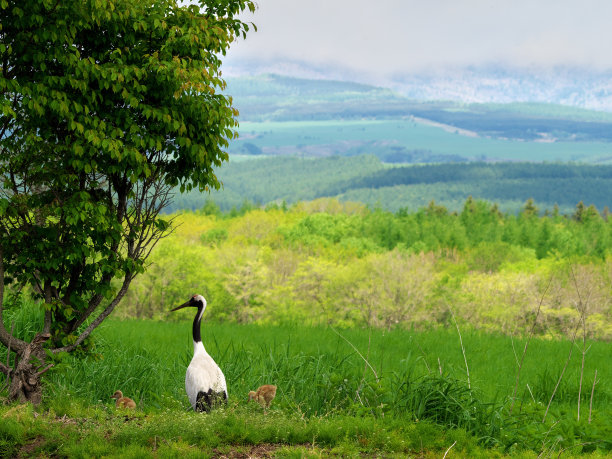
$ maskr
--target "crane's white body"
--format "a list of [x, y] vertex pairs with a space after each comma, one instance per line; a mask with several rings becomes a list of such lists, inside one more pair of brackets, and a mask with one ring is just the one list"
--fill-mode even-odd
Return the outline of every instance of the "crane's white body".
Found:
[[187, 307], [197, 307], [197, 312], [194, 318], [192, 331], [194, 348], [194, 354], [186, 372], [185, 382], [185, 386], [189, 401], [194, 411], [208, 411], [219, 404], [227, 402], [227, 387], [225, 378], [223, 373], [211, 356], [206, 352], [201, 339], [201, 332], [200, 327], [202, 316], [207, 304], [205, 299], [200, 295], [194, 295], [189, 301], [173, 309], [172, 312]]
[[196, 405], [198, 393], [203, 392], [207, 393], [211, 390], [215, 393], [226, 393], [225, 398], [227, 398], [227, 387], [225, 378], [223, 373], [211, 356], [206, 351], [202, 342], [194, 342], [194, 355], [187, 369], [185, 381], [185, 386], [189, 401], [193, 409], [196, 410]]

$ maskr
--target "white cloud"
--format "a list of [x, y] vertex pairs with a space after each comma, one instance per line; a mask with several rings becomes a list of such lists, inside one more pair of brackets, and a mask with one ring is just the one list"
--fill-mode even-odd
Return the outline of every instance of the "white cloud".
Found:
[[612, 28], [608, 25], [612, 14], [612, 2], [605, 0], [312, 0], [306, 2], [293, 0], [258, 0], [259, 8], [255, 14], [243, 18], [254, 22], [260, 31], [250, 33], [246, 40], [234, 44], [228, 55], [229, 63], [250, 60], [279, 60], [302, 61], [317, 65], [338, 66], [373, 75], [386, 75], [469, 65], [505, 64], [522, 67], [531, 66], [547, 67], [562, 65], [612, 69]]

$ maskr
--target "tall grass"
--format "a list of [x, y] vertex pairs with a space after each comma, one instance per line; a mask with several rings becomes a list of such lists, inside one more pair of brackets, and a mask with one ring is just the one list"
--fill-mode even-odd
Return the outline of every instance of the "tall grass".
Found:
[[[516, 406], [512, 416], [508, 412], [510, 397], [514, 389], [517, 366], [510, 337], [462, 330], [465, 357], [469, 361], [471, 388], [467, 384], [464, 356], [457, 340], [456, 330], [438, 329], [424, 332], [345, 329], [340, 334], [327, 327], [247, 325], [205, 322], [202, 329], [205, 347], [223, 369], [228, 382], [230, 407], [247, 407], [247, 393], [262, 384], [272, 383], [278, 386], [277, 397], [272, 406], [272, 412], [290, 413], [304, 419], [331, 419], [337, 416], [360, 418], [387, 418], [409, 423], [427, 421], [449, 428], [460, 428], [474, 435], [486, 446], [541, 448], [545, 444], [558, 449], [588, 441], [604, 449], [612, 449], [612, 444], [604, 439], [612, 437], [612, 387], [605, 383], [612, 378], [608, 342], [591, 342], [584, 375], [599, 373], [593, 404], [593, 423], [575, 422], [575, 405], [579, 386], [580, 360], [571, 361], [555, 396], [547, 422], [541, 422], [543, 412], [561, 371], [568, 342], [533, 339], [523, 365]], [[57, 355], [56, 366], [47, 374], [44, 404], [58, 414], [68, 413], [75, 399], [89, 406], [111, 407], [111, 395], [117, 388], [136, 400], [140, 410], [147, 412], [191, 411], [184, 389], [184, 374], [192, 355], [191, 323], [187, 315], [183, 321], [108, 320], [96, 331], [95, 352], [87, 357]], [[17, 315], [7, 315], [23, 333], [29, 333], [26, 324], [17, 320]], [[0, 358], [6, 358], [6, 349], [0, 347]], [[585, 377], [584, 385], [593, 384]]]

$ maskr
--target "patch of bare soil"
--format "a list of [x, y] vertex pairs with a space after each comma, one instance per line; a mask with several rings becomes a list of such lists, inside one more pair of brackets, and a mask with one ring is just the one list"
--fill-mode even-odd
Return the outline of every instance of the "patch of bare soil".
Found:
[[22, 446], [16, 458], [28, 458], [33, 456], [35, 451], [41, 447], [45, 442], [45, 438], [42, 436], [38, 436], [30, 442]]
[[213, 452], [213, 457], [220, 459], [249, 459], [270, 458], [275, 457], [275, 451], [286, 445], [274, 444], [261, 444], [259, 445], [247, 446], [230, 450], [229, 452], [222, 449], [215, 449]]

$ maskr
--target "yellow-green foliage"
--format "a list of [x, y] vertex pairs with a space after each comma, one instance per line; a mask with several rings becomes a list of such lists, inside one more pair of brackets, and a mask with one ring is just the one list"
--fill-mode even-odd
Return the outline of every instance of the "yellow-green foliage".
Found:
[[[116, 314], [123, 317], [160, 317], [194, 293], [204, 294], [209, 301], [208, 317], [239, 322], [281, 323], [285, 322], [326, 323], [342, 326], [408, 327], [425, 328], [453, 323], [453, 319], [485, 330], [524, 334], [534, 327], [536, 333], [549, 336], [572, 335], [584, 314], [588, 336], [608, 339], [612, 337], [612, 309], [610, 299], [612, 258], [604, 245], [594, 255], [580, 237], [587, 225], [562, 217], [500, 216], [482, 203], [467, 202], [463, 214], [457, 215], [432, 207], [413, 215], [395, 215], [354, 204], [325, 199], [297, 205], [288, 211], [277, 208], [252, 210], [242, 215], [229, 216], [185, 212], [174, 216], [175, 233], [160, 242], [151, 256], [148, 271], [136, 279]], [[597, 230], [608, 238], [610, 225], [601, 219]], [[479, 218], [477, 206], [486, 218]]]

